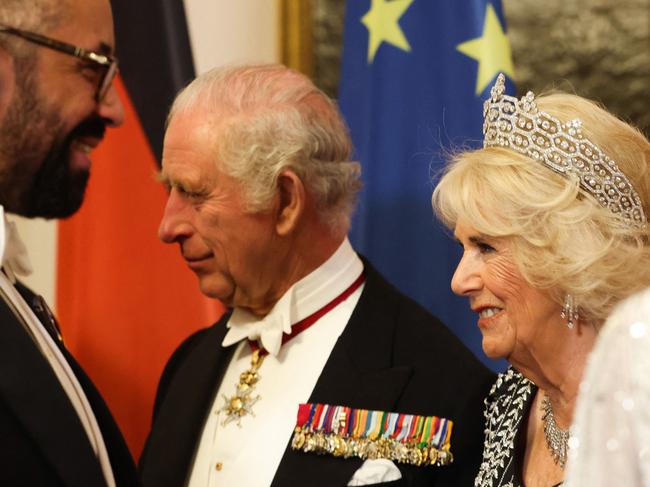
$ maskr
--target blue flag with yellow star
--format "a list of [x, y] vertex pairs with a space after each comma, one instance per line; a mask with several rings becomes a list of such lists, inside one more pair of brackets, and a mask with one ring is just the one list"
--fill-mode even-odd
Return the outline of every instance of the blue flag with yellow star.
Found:
[[433, 216], [430, 200], [436, 178], [449, 154], [462, 148], [480, 146], [482, 139], [482, 104], [499, 71], [513, 77], [510, 48], [505, 33], [500, 2], [480, 0], [347, 0], [346, 11], [340, 104], [351, 131], [357, 157], [362, 165], [364, 186], [353, 222], [350, 237], [357, 250], [369, 258], [392, 283], [437, 315], [482, 359], [480, 334], [476, 326], [477, 317], [470, 310], [466, 299], [454, 296], [450, 288], [450, 281], [461, 254], [459, 247]]

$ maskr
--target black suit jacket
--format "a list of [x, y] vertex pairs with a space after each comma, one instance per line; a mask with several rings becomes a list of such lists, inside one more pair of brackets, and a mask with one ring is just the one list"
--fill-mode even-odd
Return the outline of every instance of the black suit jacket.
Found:
[[[308, 401], [368, 409], [447, 417], [454, 421], [451, 443], [455, 461], [451, 467], [415, 467], [398, 464], [404, 478], [388, 485], [471, 486], [480, 463], [483, 441], [483, 403], [494, 377], [443, 324], [414, 302], [397, 291], [365, 261], [366, 283], [359, 301], [344, 331], [335, 345]], [[205, 419], [236, 345], [226, 348], [221, 347], [228, 315], [216, 324], [193, 335], [180, 346], [167, 365], [160, 382], [154, 412], [153, 427], [140, 462], [143, 484], [147, 487], [180, 487], [187, 483]], [[354, 458], [344, 459], [293, 451], [288, 445], [273, 481], [273, 487], [298, 486], [345, 486], [364, 461]]]
[[[0, 485], [10, 487], [105, 487], [106, 483], [99, 464], [83, 427], [73, 407], [50, 365], [7, 303], [0, 297]], [[77, 363], [66, 350], [61, 349], [84, 390], [97, 419], [108, 451], [116, 482], [118, 487], [138, 485], [137, 472], [127, 447], [107, 407], [96, 389]], [[24, 287], [17, 286], [29, 304], [32, 293]]]

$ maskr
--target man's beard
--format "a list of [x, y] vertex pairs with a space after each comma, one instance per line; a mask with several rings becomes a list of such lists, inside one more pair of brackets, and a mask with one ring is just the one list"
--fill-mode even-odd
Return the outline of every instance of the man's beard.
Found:
[[78, 125], [65, 137], [60, 136], [55, 138], [45, 159], [36, 173], [26, 201], [26, 210], [24, 216], [30, 217], [61, 218], [70, 216], [79, 209], [83, 201], [89, 176], [89, 169], [70, 171], [70, 158], [71, 146], [74, 140], [80, 137], [88, 136], [102, 138], [105, 130], [105, 124], [100, 118], [93, 118], [83, 121]]
[[105, 122], [96, 115], [84, 120], [66, 134], [59, 114], [53, 107], [48, 110], [31, 77], [28, 73], [22, 80], [17, 79], [17, 91], [4, 119], [0, 125], [0, 158], [9, 165], [9, 169], [2, 168], [4, 174], [0, 175], [1, 203], [8, 211], [28, 217], [61, 218], [69, 216], [76, 212], [82, 204], [89, 176], [89, 170], [70, 170], [71, 145], [76, 138], [86, 136], [102, 138], [105, 130]]

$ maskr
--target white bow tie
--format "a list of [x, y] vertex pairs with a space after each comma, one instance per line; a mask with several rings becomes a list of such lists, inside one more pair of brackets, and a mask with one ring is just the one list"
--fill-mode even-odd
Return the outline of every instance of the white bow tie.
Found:
[[227, 324], [229, 329], [222, 343], [223, 346], [230, 346], [244, 339], [258, 341], [262, 347], [272, 355], [277, 356], [281, 347], [283, 334], [290, 334], [292, 325], [291, 306], [293, 298], [293, 293], [291, 288], [275, 305], [269, 314], [262, 319], [245, 310], [236, 307]]
[[27, 250], [18, 233], [15, 222], [8, 221], [4, 213], [4, 209], [0, 206], [0, 237], [0, 263], [6, 274], [12, 283], [16, 283], [16, 276], [27, 276], [33, 271], [27, 252]]

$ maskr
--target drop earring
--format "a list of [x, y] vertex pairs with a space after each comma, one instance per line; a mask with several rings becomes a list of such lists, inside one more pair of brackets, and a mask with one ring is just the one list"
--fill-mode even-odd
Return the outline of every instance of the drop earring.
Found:
[[563, 307], [561, 313], [561, 317], [567, 321], [567, 326], [569, 329], [573, 329], [574, 325], [578, 322], [579, 316], [578, 306], [577, 306], [573, 297], [571, 294], [566, 294]]

